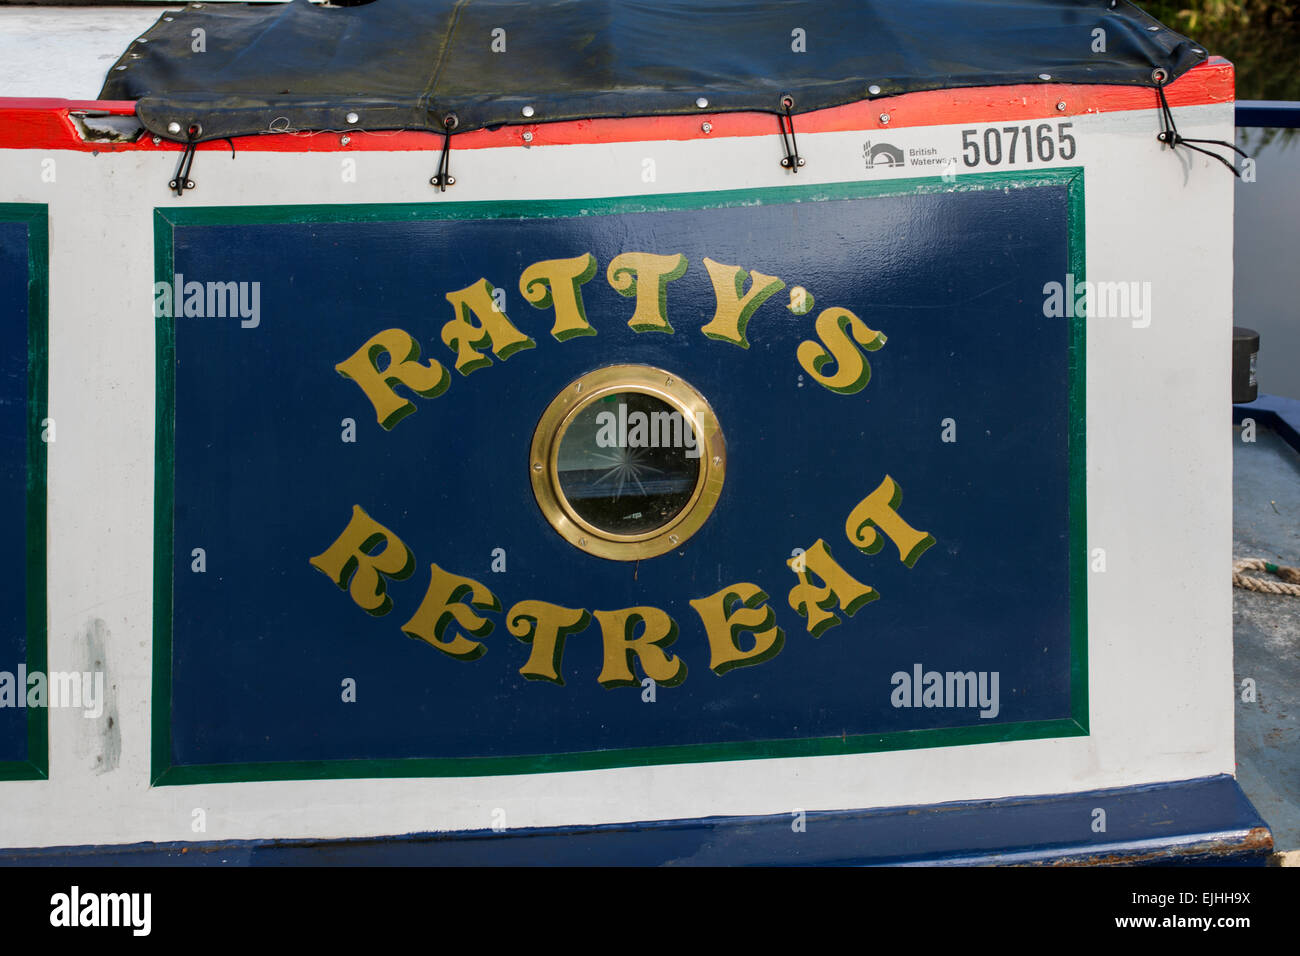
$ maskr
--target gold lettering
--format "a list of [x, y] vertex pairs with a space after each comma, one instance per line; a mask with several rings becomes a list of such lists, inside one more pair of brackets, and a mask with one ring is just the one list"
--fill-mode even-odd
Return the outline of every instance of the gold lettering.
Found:
[[585, 629], [591, 621], [591, 614], [584, 609], [571, 609], [541, 601], [525, 600], [515, 604], [506, 615], [507, 626], [511, 634], [523, 642], [531, 645], [530, 656], [519, 672], [528, 680], [546, 680], [562, 686], [566, 683], [560, 673], [561, 664], [566, 637]]
[[[357, 605], [374, 616], [386, 615], [394, 604], [386, 591], [385, 578], [404, 581], [414, 571], [414, 555], [394, 533], [371, 518], [360, 506], [354, 505], [352, 517], [344, 531], [325, 552], [309, 559], [310, 564], [327, 575], [341, 589], [347, 589]], [[373, 549], [383, 541], [385, 546], [378, 553]]]
[[[666, 654], [663, 649], [675, 641], [678, 630], [676, 622], [662, 610], [651, 607], [634, 607], [615, 611], [595, 611], [594, 616], [601, 626], [604, 652], [602, 669], [597, 679], [600, 684], [607, 688], [634, 686], [639, 683], [632, 669], [633, 657], [638, 658], [644, 673], [659, 685], [675, 686], [686, 678], [687, 666], [680, 658]], [[632, 637], [639, 625], [641, 636]]]
[[[708, 597], [690, 601], [704, 624], [711, 650], [710, 668], [719, 676], [734, 668], [762, 663], [777, 655], [784, 645], [784, 631], [774, 624], [774, 611], [765, 603], [769, 596], [752, 583], [739, 583], [723, 589]], [[755, 645], [748, 651], [741, 650], [738, 640], [741, 633], [753, 633]]]
[[[829, 610], [838, 604], [846, 616], [851, 617], [865, 605], [879, 597], [878, 592], [853, 578], [832, 558], [829, 547], [820, 539], [802, 555], [786, 562], [793, 570], [801, 560], [805, 570], [794, 570], [800, 582], [789, 593], [789, 605], [807, 620], [807, 630], [815, 637], [820, 637], [826, 630], [841, 623], [840, 618]], [[821, 586], [812, 585], [810, 575], [815, 575], [822, 582]]]
[[523, 271], [519, 283], [520, 291], [530, 303], [540, 309], [554, 307], [555, 319], [551, 333], [555, 339], [562, 342], [575, 336], [595, 335], [596, 331], [588, 322], [580, 288], [595, 275], [598, 267], [595, 257], [588, 253], [574, 258], [548, 260], [535, 263]]
[[[421, 350], [418, 342], [404, 330], [394, 328], [377, 333], [350, 357], [335, 366], [337, 373], [357, 383], [374, 406], [379, 424], [387, 431], [417, 408], [413, 403], [399, 396], [392, 386], [399, 383], [405, 385], [417, 394], [427, 398], [437, 397], [447, 389], [450, 380], [449, 373], [440, 363], [431, 359], [426, 366], [418, 362]], [[378, 369], [377, 358], [385, 352], [389, 355], [388, 365], [382, 372]]]
[[471, 609], [500, 611], [499, 599], [478, 581], [444, 571], [436, 564], [432, 564], [429, 587], [421, 604], [414, 615], [401, 629], [410, 637], [421, 639], [458, 660], [473, 661], [487, 652], [486, 646], [454, 631], [451, 640], [446, 637], [448, 629], [454, 624], [464, 631], [476, 637], [486, 636], [494, 629], [491, 621], [478, 615]]
[[[749, 344], [746, 335], [747, 326], [755, 311], [771, 296], [786, 286], [780, 279], [757, 272], [748, 273], [740, 267], [720, 264], [706, 257], [702, 260], [710, 275], [715, 293], [716, 307], [714, 318], [700, 329], [707, 337], [748, 348]], [[752, 279], [749, 292], [742, 295], [745, 283]]]
[[[447, 299], [452, 305], [457, 317], [444, 324], [441, 333], [442, 341], [457, 353], [455, 367], [463, 376], [492, 364], [492, 360], [477, 349], [490, 346], [493, 353], [502, 361], [521, 350], [535, 347], [535, 342], [516, 328], [504, 313], [496, 309], [492, 294], [494, 289], [485, 278], [461, 290], [446, 293]], [[476, 324], [470, 320], [471, 313], [480, 321]]]
[[[796, 352], [797, 361], [815, 381], [832, 391], [843, 394], [851, 394], [862, 390], [870, 380], [871, 368], [865, 357], [853, 342], [857, 342], [865, 351], [876, 351], [885, 344], [887, 336], [870, 328], [849, 310], [837, 307], [824, 310], [815, 321], [815, 330], [825, 346], [812, 341], [800, 342]], [[833, 375], [824, 375], [821, 370], [832, 358], [837, 365]]]
[[897, 512], [902, 496], [901, 487], [887, 474], [882, 483], [853, 509], [846, 522], [846, 533], [852, 543], [866, 554], [876, 554], [883, 548], [883, 539], [876, 529], [882, 531], [898, 546], [901, 561], [911, 569], [919, 557], [936, 542], [929, 533], [912, 528]]
[[689, 267], [685, 255], [658, 255], [641, 252], [629, 252], [618, 255], [611, 261], [607, 270], [607, 279], [612, 288], [623, 296], [636, 298], [635, 312], [628, 324], [635, 332], [660, 331], [672, 334], [674, 330], [668, 320], [666, 309], [667, 284], [683, 276]]

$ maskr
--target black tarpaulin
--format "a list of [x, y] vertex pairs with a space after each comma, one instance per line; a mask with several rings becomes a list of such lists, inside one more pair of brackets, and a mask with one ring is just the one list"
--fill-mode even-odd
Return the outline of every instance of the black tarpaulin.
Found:
[[150, 133], [172, 139], [209, 139], [288, 130], [409, 129], [442, 131], [450, 113], [456, 129], [573, 119], [738, 111], [782, 112], [782, 95], [791, 95], [797, 113], [919, 90], [1050, 82], [1154, 86], [1153, 70], [1163, 68], [1171, 81], [1207, 57], [1202, 49], [1123, 0], [514, 0], [378, 0], [358, 6], [332, 8], [297, 0], [284, 5], [194, 5], [165, 15], [112, 66], [99, 98], [137, 101], [137, 114]]

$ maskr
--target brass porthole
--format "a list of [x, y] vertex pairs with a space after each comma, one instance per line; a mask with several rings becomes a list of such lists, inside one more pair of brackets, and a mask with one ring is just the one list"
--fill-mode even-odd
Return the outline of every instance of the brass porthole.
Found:
[[681, 545], [701, 528], [717, 503], [722, 488], [726, 464], [724, 438], [714, 412], [700, 393], [668, 371], [644, 365], [617, 365], [596, 370], [567, 385], [545, 410], [533, 435], [528, 466], [534, 494], [546, 519], [567, 541], [590, 554], [613, 560], [635, 560], [660, 555]]

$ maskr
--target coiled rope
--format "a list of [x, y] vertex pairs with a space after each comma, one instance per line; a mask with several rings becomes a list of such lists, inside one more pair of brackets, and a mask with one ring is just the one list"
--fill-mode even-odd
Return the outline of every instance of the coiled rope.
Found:
[[[1237, 559], [1233, 565], [1233, 586], [1249, 590], [1265, 593], [1300, 597], [1300, 568], [1280, 566], [1258, 558]], [[1281, 580], [1275, 580], [1245, 575], [1245, 571], [1263, 571], [1275, 576]]]

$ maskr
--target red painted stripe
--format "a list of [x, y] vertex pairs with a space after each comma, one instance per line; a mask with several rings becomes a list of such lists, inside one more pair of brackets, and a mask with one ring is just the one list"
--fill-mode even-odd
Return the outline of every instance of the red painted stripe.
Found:
[[[1156, 94], [1149, 87], [1043, 84], [920, 92], [845, 105], [795, 116], [796, 134], [1035, 119], [1157, 108]], [[525, 131], [533, 134], [531, 145], [563, 145], [777, 135], [779, 126], [774, 115], [759, 113], [702, 113], [696, 115], [583, 120], [513, 126], [457, 134], [453, 143], [456, 150], [522, 145]], [[83, 142], [68, 114], [76, 109], [103, 110], [126, 116], [134, 112], [133, 102], [0, 98], [0, 148], [95, 150], [106, 152], [143, 149], [178, 150], [181, 145], [164, 140], [156, 146], [148, 136], [134, 144]], [[368, 132], [349, 132], [347, 146], [338, 132], [270, 134], [237, 138], [238, 150], [285, 152], [430, 150], [441, 147], [442, 134], [410, 131]], [[1166, 95], [1172, 107], [1232, 102], [1235, 96], [1233, 66], [1216, 56], [1169, 85]], [[224, 141], [202, 143], [200, 150], [230, 148]], [[708, 134], [701, 129], [705, 121], [712, 125]]]

